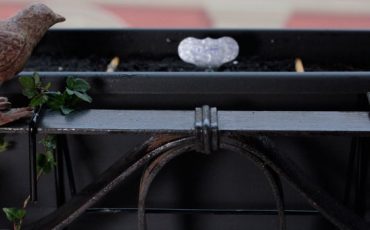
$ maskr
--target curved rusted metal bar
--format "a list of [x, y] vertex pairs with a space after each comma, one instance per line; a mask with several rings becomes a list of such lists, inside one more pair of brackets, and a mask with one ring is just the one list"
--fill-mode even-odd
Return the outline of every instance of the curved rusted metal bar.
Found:
[[[192, 144], [188, 145], [179, 146], [164, 153], [156, 158], [147, 168], [144, 172], [141, 179], [139, 195], [138, 212], [138, 230], [146, 230], [147, 228], [145, 213], [145, 203], [146, 199], [150, 186], [152, 182], [163, 167], [167, 165], [169, 162], [183, 154], [184, 154], [192, 150], [197, 150], [201, 144], [198, 138], [198, 141]], [[246, 156], [254, 162], [264, 173], [267, 178], [270, 185], [275, 196], [279, 219], [279, 229], [284, 230], [286, 227], [285, 215], [284, 210], [284, 204], [282, 188], [280, 180], [278, 176], [270, 167], [265, 165], [263, 161], [248, 152], [238, 151], [233, 152], [241, 152], [243, 156]], [[226, 145], [224, 149], [233, 150], [235, 149], [228, 149]]]
[[[369, 224], [352, 212], [340, 204], [314, 184], [308, 181], [306, 175], [289, 158], [270, 147], [268, 139], [264, 138], [252, 137], [247, 138], [241, 135], [232, 135], [222, 134], [220, 140], [220, 148], [233, 150], [242, 154], [248, 152], [252, 156], [264, 162], [265, 167], [268, 167], [278, 174], [283, 177], [306, 198], [313, 207], [319, 211], [330, 221], [340, 229], [357, 230], [366, 230], [370, 229]], [[26, 227], [25, 229], [62, 229], [82, 214], [85, 210], [93, 205], [119, 184], [125, 181], [131, 174], [157, 157], [171, 150], [188, 144], [191, 145], [199, 140], [193, 136], [168, 135], [168, 137], [154, 138], [148, 141], [138, 149], [136, 149], [124, 157], [120, 159], [97, 180], [69, 201], [62, 207], [35, 224]]]
[[279, 229], [282, 230], [286, 229], [286, 225], [285, 210], [283, 190], [280, 178], [274, 170], [268, 165], [264, 161], [264, 160], [244, 149], [240, 148], [236, 148], [236, 146], [231, 146], [223, 143], [223, 139], [226, 136], [221, 136], [220, 141], [220, 148], [226, 150], [237, 153], [241, 155], [246, 157], [251, 160], [262, 170], [266, 177], [269, 183], [274, 195], [279, 218]]
[[147, 168], [143, 174], [141, 179], [140, 186], [139, 194], [138, 211], [138, 230], [145, 230], [147, 226], [146, 224], [145, 211], [145, 203], [149, 188], [152, 182], [161, 169], [168, 163], [173, 159], [181, 155], [190, 151], [198, 149], [198, 142], [189, 143], [170, 150], [164, 153], [155, 159]]
[[338, 202], [331, 196], [325, 192], [315, 184], [310, 182], [307, 178], [308, 178], [292, 160], [275, 150], [270, 144], [269, 139], [262, 137], [257, 138], [249, 137], [247, 138], [240, 135], [228, 135], [221, 138], [220, 148], [226, 148], [241, 153], [248, 152], [256, 157], [261, 159], [273, 170], [288, 181], [309, 203], [312, 207], [318, 210], [323, 216], [340, 229], [345, 230], [369, 230], [370, 226], [366, 221], [358, 216], [352, 211], [348, 209]]
[[162, 135], [151, 138], [138, 148], [120, 159], [102, 174], [99, 179], [85, 188], [60, 208], [39, 221], [24, 227], [24, 229], [35, 229], [39, 230], [62, 229], [66, 227], [82, 214], [90, 207], [95, 204], [105, 196], [109, 192], [118, 185], [125, 181], [130, 175], [148, 163], [153, 159], [165, 152], [178, 146], [182, 146], [188, 143], [193, 143], [197, 138], [192, 136], [166, 135]]
[[264, 172], [266, 177], [269, 181], [269, 183], [273, 191], [274, 199], [275, 197], [276, 204], [279, 220], [279, 229], [281, 230], [285, 230], [286, 228], [286, 223], [285, 206], [285, 202], [283, 188], [279, 175], [268, 166], [264, 166], [267, 168], [262, 172]]

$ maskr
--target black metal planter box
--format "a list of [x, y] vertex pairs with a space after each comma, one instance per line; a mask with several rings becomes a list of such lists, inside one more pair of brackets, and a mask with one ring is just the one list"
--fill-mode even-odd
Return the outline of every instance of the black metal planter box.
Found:
[[[367, 177], [370, 126], [368, 94], [370, 87], [370, 31], [292, 31], [270, 30], [56, 30], [48, 32], [35, 51], [22, 75], [31, 75], [34, 71], [38, 72], [44, 81], [50, 81], [55, 88], [61, 88], [68, 76], [84, 78], [91, 84], [93, 103], [66, 117], [46, 110], [40, 114], [36, 123], [21, 122], [0, 128], [0, 133], [10, 134], [17, 144], [12, 151], [0, 155], [0, 168], [5, 185], [0, 188], [0, 204], [4, 206], [16, 206], [28, 187], [26, 174], [30, 173], [31, 195], [38, 203], [32, 205], [25, 227], [31, 229], [60, 229], [69, 225], [73, 229], [136, 229], [138, 221], [141, 229], [206, 229], [367, 229], [368, 200]], [[229, 35], [239, 43], [240, 52], [236, 62], [228, 63], [213, 71], [207, 71], [182, 62], [177, 55], [177, 48], [181, 40], [187, 37], [206, 38], [217, 38]], [[33, 167], [35, 138], [43, 134], [57, 134], [59, 147], [55, 177], [56, 187], [52, 189], [54, 178], [48, 178], [36, 187]], [[19, 106], [27, 103], [21, 92], [18, 81], [14, 80], [1, 87], [1, 96], [7, 96]], [[122, 61], [115, 73], [105, 73], [107, 64], [117, 55]], [[303, 60], [306, 73], [296, 73], [294, 67], [295, 58]], [[4, 219], [0, 219], [0, 228], [7, 226]], [[14, 173], [15, 164], [21, 173]]]

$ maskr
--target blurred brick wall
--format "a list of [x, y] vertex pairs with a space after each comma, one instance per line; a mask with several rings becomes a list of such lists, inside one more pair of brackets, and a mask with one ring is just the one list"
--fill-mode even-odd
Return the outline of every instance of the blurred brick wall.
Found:
[[[370, 28], [370, 1], [350, 0], [330, 0], [326, 1], [310, 0], [200, 0], [161, 0], [157, 1], [141, 0], [88, 0], [74, 1], [70, 0], [56, 1], [44, 1], [58, 12], [66, 16], [68, 21], [57, 26], [61, 27], [147, 27], [151, 28], [158, 27], [200, 28], [205, 27], [260, 28], [363, 28]], [[25, 5], [29, 4], [33, 1], [21, 0], [0, 0], [0, 18], [7, 18]]]

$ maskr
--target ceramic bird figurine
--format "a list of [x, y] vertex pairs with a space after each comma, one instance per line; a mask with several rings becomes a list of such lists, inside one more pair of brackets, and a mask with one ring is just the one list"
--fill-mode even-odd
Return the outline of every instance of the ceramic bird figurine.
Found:
[[[33, 50], [49, 28], [56, 23], [64, 21], [65, 18], [53, 12], [50, 8], [43, 4], [38, 3], [29, 6], [21, 11], [13, 17], [9, 18], [8, 20], [0, 21], [0, 87], [5, 81], [9, 80], [22, 70]], [[6, 112], [1, 112], [1, 110], [9, 110], [10, 104], [6, 98], [0, 96], [0, 126], [31, 114], [31, 110], [27, 108], [13, 109]]]
[[8, 102], [8, 99], [4, 97], [0, 97], [0, 126], [7, 124], [22, 118], [29, 117], [32, 115], [32, 109], [28, 107], [12, 109], [10, 109], [11, 104], [12, 103]]
[[65, 18], [53, 12], [50, 8], [43, 4], [35, 4], [26, 8], [13, 17], [5, 21], [0, 21], [0, 84], [5, 81], [10, 79], [23, 69], [34, 48], [52, 25], [65, 20]]

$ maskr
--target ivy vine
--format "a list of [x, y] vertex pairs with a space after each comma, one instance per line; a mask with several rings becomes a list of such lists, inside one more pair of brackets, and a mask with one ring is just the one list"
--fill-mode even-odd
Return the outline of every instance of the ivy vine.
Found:
[[[43, 153], [38, 153], [37, 158], [37, 181], [39, 181], [40, 177], [51, 172], [55, 165], [56, 164], [54, 156], [56, 148], [56, 139], [54, 135], [48, 135], [42, 138], [40, 142], [43, 147]], [[24, 201], [21, 208], [3, 208], [3, 212], [4, 212], [8, 220], [13, 223], [13, 230], [20, 230], [24, 219], [26, 215], [26, 209], [29, 203], [30, 199], [30, 195], [28, 195]]]
[[[56, 111], [60, 111], [63, 115], [67, 115], [76, 110], [78, 105], [82, 102], [92, 103], [92, 99], [87, 93], [90, 88], [90, 84], [81, 78], [68, 77], [66, 81], [66, 87], [62, 92], [58, 91], [51, 91], [51, 83], [42, 83], [40, 76], [36, 73], [31, 77], [19, 77], [19, 81], [22, 87], [22, 92], [29, 100], [29, 106], [35, 108], [45, 105], [50, 109]], [[56, 149], [56, 136], [52, 135], [47, 135], [40, 140], [40, 143], [43, 147], [43, 152], [37, 154], [37, 182], [42, 175], [50, 173], [53, 169], [56, 163], [54, 156]], [[22, 226], [23, 221], [26, 216], [27, 211], [26, 210], [30, 200], [30, 195], [26, 197], [21, 208], [8, 207], [3, 209], [7, 219], [13, 223], [13, 230], [20, 230]], [[0, 152], [3, 152], [7, 150], [10, 143], [5, 140], [3, 135], [0, 135]]]
[[19, 81], [23, 89], [22, 93], [30, 100], [29, 106], [35, 108], [42, 105], [46, 104], [49, 108], [56, 111], [60, 111], [62, 114], [66, 115], [74, 111], [76, 107], [80, 102], [84, 102], [91, 103], [93, 99], [86, 93], [90, 88], [89, 83], [82, 79], [72, 77], [68, 77], [66, 81], [66, 87], [63, 92], [57, 91], [50, 91], [51, 86], [50, 82], [45, 84], [41, 82], [39, 75], [36, 73], [31, 77], [20, 77]]

